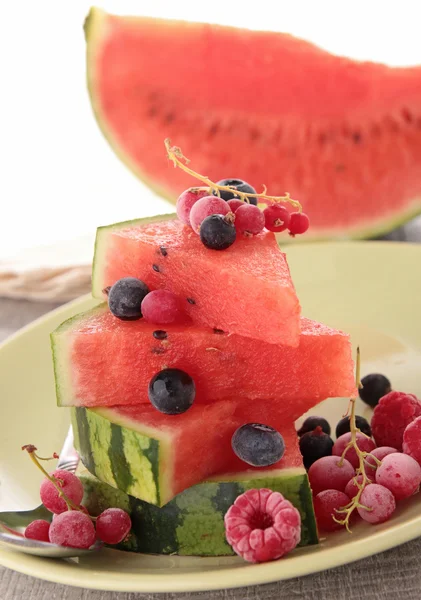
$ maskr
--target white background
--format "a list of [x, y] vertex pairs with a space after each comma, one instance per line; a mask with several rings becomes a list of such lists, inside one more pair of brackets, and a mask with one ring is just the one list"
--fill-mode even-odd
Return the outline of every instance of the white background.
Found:
[[[22, 249], [86, 235], [93, 236], [96, 225], [168, 211], [166, 202], [156, 197], [135, 178], [114, 155], [101, 135], [93, 118], [85, 86], [85, 46], [82, 25], [91, 3], [84, 0], [3, 0], [0, 25], [0, 259], [17, 256]], [[395, 2], [353, 1], [241, 0], [156, 0], [150, 1], [98, 0], [97, 5], [111, 12], [123, 14], [140, 14], [216, 22], [247, 27], [285, 31], [311, 40], [331, 51], [360, 59], [371, 59], [395, 65], [421, 64], [420, 5], [417, 0]]]

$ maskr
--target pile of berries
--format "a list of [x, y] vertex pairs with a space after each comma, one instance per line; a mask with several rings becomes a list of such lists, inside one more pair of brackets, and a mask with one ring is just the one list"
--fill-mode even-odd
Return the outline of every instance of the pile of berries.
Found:
[[[176, 208], [178, 217], [184, 224], [189, 226], [200, 236], [201, 240], [206, 247], [216, 250], [223, 250], [231, 246], [235, 241], [238, 234], [246, 236], [256, 235], [266, 229], [273, 232], [280, 232], [288, 230], [291, 236], [305, 233], [308, 229], [310, 224], [308, 216], [304, 213], [299, 211], [290, 213], [285, 207], [278, 203], [269, 204], [263, 211], [257, 206], [256, 190], [246, 182], [238, 179], [225, 179], [217, 182], [216, 186], [232, 188], [233, 192], [221, 189], [218, 196], [216, 192], [208, 189], [198, 189], [192, 188], [185, 191], [178, 198]], [[253, 194], [244, 201], [234, 194], [236, 190], [244, 194]]]
[[[409, 497], [418, 492], [421, 482], [421, 401], [413, 395], [391, 390], [375, 402], [366, 396], [375, 407], [370, 426], [364, 418], [356, 416], [356, 447], [350, 444], [351, 436], [348, 417], [338, 422], [335, 443], [330, 437], [330, 424], [322, 417], [309, 417], [298, 432], [300, 439], [300, 447], [314, 497], [314, 509], [319, 530], [325, 532], [334, 531], [348, 524], [359, 515], [363, 520], [373, 524], [381, 523], [389, 519], [396, 509], [396, 502]], [[381, 382], [390, 389], [390, 384], [386, 378], [375, 373], [375, 377], [367, 376], [370, 381]]]
[[[94, 545], [97, 539], [109, 545], [114, 545], [118, 544], [127, 538], [130, 532], [132, 524], [129, 514], [120, 508], [108, 508], [96, 517], [91, 516], [86, 508], [81, 505], [84, 493], [83, 485], [76, 475], [68, 471], [58, 469], [43, 480], [40, 489], [40, 495], [42, 503], [53, 515], [52, 523], [39, 519], [32, 522], [27, 526], [24, 534], [26, 538], [80, 549], [87, 549]], [[40, 458], [35, 454], [36, 448], [32, 446], [24, 446], [23, 449], [28, 451], [39, 468], [45, 473], [39, 462]]]

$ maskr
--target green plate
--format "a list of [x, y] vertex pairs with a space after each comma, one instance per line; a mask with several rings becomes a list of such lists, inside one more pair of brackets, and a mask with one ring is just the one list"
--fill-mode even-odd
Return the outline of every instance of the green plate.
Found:
[[[288, 256], [294, 281], [306, 316], [349, 331], [354, 344], [361, 347], [364, 373], [378, 371], [389, 375], [394, 388], [421, 395], [421, 321], [420, 317], [421, 295], [421, 246], [379, 242], [300, 245], [288, 248]], [[393, 547], [421, 535], [421, 495], [401, 503], [391, 521], [376, 527], [359, 522], [351, 535], [341, 531], [331, 535], [319, 545], [300, 549], [280, 561], [252, 566], [237, 558], [207, 558], [146, 556], [109, 550], [75, 560], [49, 560], [0, 549], [0, 564], [30, 575], [59, 583], [106, 590], [137, 592], [171, 592], [207, 590], [258, 584], [299, 576], [344, 564]], [[68, 410], [55, 408], [54, 382], [48, 335], [62, 320], [94, 304], [89, 298], [82, 298], [55, 311], [24, 329], [6, 342], [0, 349], [1, 412], [0, 417], [0, 510], [30, 509], [37, 504], [40, 479], [37, 471], [19, 447], [33, 442], [45, 455], [60, 450], [69, 422]], [[326, 415], [334, 426], [346, 409], [347, 399], [329, 399], [312, 412]], [[370, 417], [370, 409], [359, 403], [358, 413]]]

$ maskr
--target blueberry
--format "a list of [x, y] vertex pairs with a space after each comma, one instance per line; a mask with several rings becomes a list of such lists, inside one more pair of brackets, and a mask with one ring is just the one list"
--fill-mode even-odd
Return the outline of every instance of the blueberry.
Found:
[[323, 431], [321, 426], [317, 426], [314, 430], [304, 433], [299, 440], [299, 445], [300, 451], [303, 457], [303, 462], [306, 469], [309, 469], [312, 464], [322, 457], [329, 456], [332, 454], [332, 450], [334, 443], [330, 436]]
[[150, 382], [148, 392], [149, 399], [153, 406], [159, 411], [165, 414], [172, 415], [176, 415], [184, 413], [192, 406], [195, 396], [195, 385], [193, 379], [184, 371], [170, 368], [162, 370], [155, 375]]
[[383, 374], [373, 373], [362, 378], [361, 382], [363, 386], [359, 391], [359, 396], [365, 403], [374, 408], [382, 397], [391, 391], [391, 382]]
[[[346, 433], [350, 432], [350, 417], [347, 416], [339, 421], [336, 427], [336, 438], [337, 438]], [[356, 426], [361, 432], [370, 437], [372, 435], [370, 425], [364, 417], [356, 415]]]
[[[245, 193], [256, 194], [256, 190], [250, 185], [246, 182], [240, 179], [224, 179], [217, 182], [216, 181], [217, 185], [224, 186], [229, 186], [234, 187], [239, 191]], [[237, 197], [232, 192], [220, 190], [220, 197], [227, 201]], [[252, 197], [248, 199], [251, 204], [257, 205], [257, 198]], [[215, 195], [216, 195], [216, 192], [211, 192]]]
[[200, 237], [202, 242], [207, 248], [217, 250], [223, 250], [231, 246], [234, 242], [236, 238], [236, 231], [234, 225], [226, 220], [224, 216], [216, 214], [217, 215], [211, 215], [205, 218], [202, 223], [200, 229]]
[[313, 431], [317, 427], [319, 426], [323, 429], [321, 430], [329, 436], [331, 432], [331, 428], [329, 422], [325, 418], [316, 416], [311, 416], [306, 418], [301, 427], [297, 432], [300, 437], [305, 433]]
[[282, 457], [285, 451], [285, 444], [282, 435], [270, 426], [254, 423], [249, 423], [237, 429], [232, 438], [232, 447], [235, 454], [243, 461], [253, 466], [260, 467], [269, 466], [279, 461]]
[[109, 290], [108, 295], [108, 302], [111, 313], [115, 316], [123, 320], [135, 320], [142, 318], [141, 307], [141, 303], [145, 296], [149, 293], [149, 289], [144, 282], [136, 278], [130, 277], [119, 279]]

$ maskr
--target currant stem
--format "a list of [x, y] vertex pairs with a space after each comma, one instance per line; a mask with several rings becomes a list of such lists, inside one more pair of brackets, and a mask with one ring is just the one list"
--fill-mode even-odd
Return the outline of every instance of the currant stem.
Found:
[[[357, 455], [359, 461], [359, 465], [357, 469], [357, 476], [362, 474], [362, 481], [359, 483], [355, 477], [354, 482], [358, 489], [357, 493], [348, 505], [335, 511], [346, 516], [340, 520], [333, 516], [333, 520], [338, 523], [345, 526], [348, 532], [351, 533], [349, 523], [351, 516], [355, 509], [359, 508], [363, 508], [367, 510], [372, 510], [372, 508], [365, 507], [360, 502], [361, 496], [365, 488], [370, 482], [365, 469], [365, 458], [371, 454], [360, 450], [357, 441], [357, 433], [361, 433], [356, 424], [356, 397], [350, 398], [350, 406], [351, 410], [350, 417], [350, 427], [351, 437], [350, 441], [345, 448], [341, 457], [339, 464], [343, 463], [346, 454], [349, 449], [353, 448]], [[356, 386], [359, 390], [362, 386], [360, 378], [360, 350], [358, 346], [356, 358]]]
[[267, 204], [282, 202], [288, 203], [298, 209], [298, 213], [303, 211], [300, 202], [292, 199], [288, 192], [283, 196], [271, 196], [266, 194], [267, 190], [266, 186], [263, 186], [263, 192], [259, 194], [247, 193], [241, 192], [231, 186], [223, 186], [215, 183], [206, 176], [201, 175], [187, 166], [190, 160], [184, 156], [180, 148], [176, 146], [172, 146], [169, 137], [164, 142], [167, 152], [168, 158], [173, 162], [175, 167], [177, 166], [190, 175], [204, 183], [207, 187], [195, 187], [190, 189], [195, 190], [214, 190], [219, 197], [221, 191], [226, 191], [231, 192], [245, 202], [249, 202], [250, 197], [258, 199]]
[[59, 485], [56, 478], [48, 473], [41, 464], [39, 460], [52, 460], [49, 458], [47, 459], [39, 457], [35, 452], [36, 448], [33, 446], [25, 446], [21, 448], [27, 451], [31, 459], [36, 466], [53, 485], [65, 502], [69, 510], [77, 510], [81, 511], [80, 507], [77, 505], [69, 498], [67, 496]]

